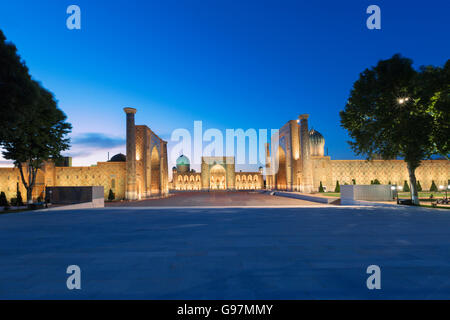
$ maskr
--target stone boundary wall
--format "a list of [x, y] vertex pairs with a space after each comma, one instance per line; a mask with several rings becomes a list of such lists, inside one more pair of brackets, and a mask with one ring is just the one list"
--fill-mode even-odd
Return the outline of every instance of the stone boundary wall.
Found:
[[[331, 181], [327, 181], [327, 186], [329, 191], [333, 191], [337, 180], [341, 185], [348, 184], [352, 184], [352, 179], [356, 179], [356, 184], [364, 184], [369, 185], [372, 180], [378, 179], [381, 184], [395, 184], [403, 186], [405, 180], [409, 182], [409, 176], [406, 164], [403, 160], [374, 160], [370, 161], [362, 160], [330, 160], [331, 172]], [[442, 185], [447, 185], [450, 174], [450, 161], [446, 160], [424, 160], [416, 171], [416, 178], [420, 183], [423, 190], [429, 190], [433, 179], [437, 186]]]

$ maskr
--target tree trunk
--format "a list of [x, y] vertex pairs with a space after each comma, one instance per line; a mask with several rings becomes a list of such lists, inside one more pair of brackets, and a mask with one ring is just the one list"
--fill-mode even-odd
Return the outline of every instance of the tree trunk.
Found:
[[416, 185], [416, 181], [415, 170], [417, 168], [409, 163], [407, 165], [408, 169], [410, 184], [411, 199], [414, 205], [419, 205], [419, 200], [418, 193]]
[[23, 171], [23, 167], [21, 163], [20, 162], [18, 166], [21, 176], [22, 182], [25, 187], [27, 191], [27, 203], [32, 205], [33, 201], [32, 196], [32, 192], [35, 182], [36, 175], [37, 173], [37, 169], [33, 168], [30, 164], [27, 165], [28, 177], [28, 183], [26, 182], [25, 177]]
[[28, 204], [32, 204], [33, 203], [32, 194], [32, 187], [28, 187], [26, 188], [27, 192], [27, 202]]

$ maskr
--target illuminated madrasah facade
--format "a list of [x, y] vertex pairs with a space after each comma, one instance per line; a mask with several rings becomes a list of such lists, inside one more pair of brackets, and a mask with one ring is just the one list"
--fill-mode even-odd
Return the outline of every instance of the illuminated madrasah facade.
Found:
[[[37, 173], [36, 182], [33, 192], [33, 198], [44, 197], [45, 186], [103, 186], [106, 199], [111, 189], [117, 199], [135, 200], [153, 197], [166, 197], [169, 191], [167, 151], [167, 142], [163, 140], [145, 125], [135, 125], [135, 118], [136, 108], [124, 108], [126, 116], [126, 156], [122, 154], [115, 155], [108, 162], [98, 162], [94, 166], [72, 167], [71, 161], [62, 165], [49, 161], [44, 163]], [[4, 191], [8, 199], [16, 197], [17, 188], [24, 195], [26, 191], [20, 179], [19, 168], [0, 168], [0, 191]]]
[[196, 191], [221, 190], [258, 190], [264, 188], [264, 181], [262, 173], [262, 168], [257, 172], [235, 172], [235, 161], [234, 157], [202, 157], [201, 166], [201, 172], [196, 172], [190, 169], [190, 161], [186, 156], [182, 155], [176, 160], [176, 166], [172, 170], [172, 178], [171, 189], [176, 190], [192, 190]]
[[[301, 114], [298, 120], [290, 120], [279, 130], [278, 139], [278, 148], [273, 150], [266, 144], [266, 188], [293, 191], [298, 191], [308, 193], [317, 192], [321, 182], [328, 191], [333, 191], [337, 182], [341, 184], [369, 184], [376, 179], [382, 184], [394, 184], [403, 186], [405, 180], [409, 183], [409, 176], [406, 164], [403, 160], [333, 160], [324, 154], [325, 139], [319, 132], [308, 128], [308, 114]], [[429, 190], [433, 180], [437, 186], [442, 185], [447, 186], [450, 178], [450, 160], [423, 160], [416, 170], [416, 177], [424, 190]]]

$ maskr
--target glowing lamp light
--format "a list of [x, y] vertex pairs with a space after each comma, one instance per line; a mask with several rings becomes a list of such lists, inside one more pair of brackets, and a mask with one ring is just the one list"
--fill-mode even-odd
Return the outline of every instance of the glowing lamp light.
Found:
[[445, 186], [441, 185], [440, 184], [439, 189], [443, 190], [445, 188], [443, 187]]
[[400, 98], [397, 100], [399, 104], [402, 104], [408, 101], [409, 101], [409, 97], [404, 97], [406, 98]]
[[398, 186], [397, 189], [401, 191], [403, 188], [402, 186]]
[[395, 186], [391, 186], [391, 190], [393, 191], [397, 188]]

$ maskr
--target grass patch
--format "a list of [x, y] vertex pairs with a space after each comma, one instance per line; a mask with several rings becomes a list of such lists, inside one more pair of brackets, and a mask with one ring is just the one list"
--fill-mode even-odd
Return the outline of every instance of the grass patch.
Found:
[[[445, 198], [445, 192], [431, 192], [427, 191], [425, 192], [419, 192], [419, 198], [422, 199], [429, 199], [431, 195], [433, 195], [433, 199]], [[410, 193], [408, 192], [399, 192], [399, 198], [410, 198]]]
[[322, 194], [326, 196], [335, 197], [340, 197], [340, 193], [332, 192], [326, 192], [324, 193], [319, 193], [319, 195]]

